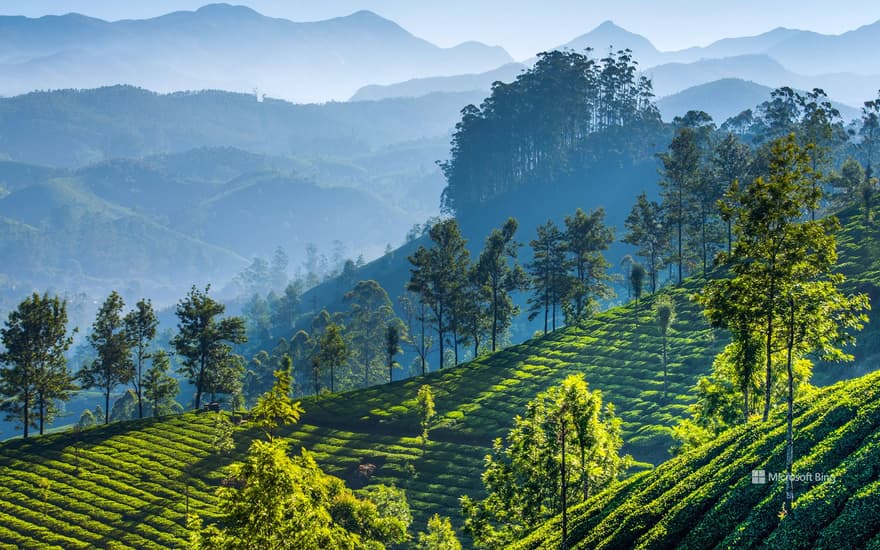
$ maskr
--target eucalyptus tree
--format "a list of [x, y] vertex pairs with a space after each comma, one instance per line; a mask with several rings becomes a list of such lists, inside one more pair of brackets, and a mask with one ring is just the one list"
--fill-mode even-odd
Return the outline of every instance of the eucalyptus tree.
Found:
[[674, 252], [669, 260], [677, 265], [677, 281], [680, 285], [683, 280], [683, 267], [687, 250], [684, 240], [685, 230], [692, 216], [693, 195], [700, 176], [701, 153], [698, 141], [698, 133], [691, 127], [681, 127], [673, 139], [667, 152], [661, 154], [660, 158], [663, 166], [660, 183], [666, 222], [674, 228]]
[[150, 300], [142, 299], [136, 303], [135, 308], [124, 316], [124, 329], [128, 337], [134, 356], [134, 374], [132, 381], [137, 398], [138, 412], [138, 417], [143, 419], [143, 405], [144, 365], [146, 360], [152, 357], [149, 347], [156, 335], [158, 321]]
[[55, 296], [34, 293], [19, 304], [16, 309], [10, 312], [0, 333], [3, 349], [0, 353], [0, 394], [4, 399], [0, 400], [0, 408], [7, 413], [6, 418], [21, 423], [24, 439], [29, 436], [30, 428], [35, 427], [43, 435], [45, 425], [51, 422], [57, 412], [56, 401], [67, 401], [74, 389], [73, 378], [67, 367], [66, 354], [72, 343], [72, 339], [67, 332], [68, 315], [66, 302]]
[[509, 328], [513, 317], [519, 313], [519, 309], [514, 303], [510, 293], [516, 291], [525, 290], [527, 286], [527, 278], [521, 266], [516, 262], [519, 244], [513, 239], [518, 226], [516, 219], [510, 217], [500, 229], [494, 229], [488, 237], [475, 267], [477, 284], [486, 289], [491, 319], [491, 351], [496, 351], [498, 335]]
[[194, 409], [201, 407], [201, 399], [216, 370], [229, 365], [228, 360], [233, 353], [232, 344], [246, 343], [245, 323], [241, 317], [219, 318], [225, 311], [225, 306], [209, 296], [210, 284], [202, 291], [193, 286], [188, 294], [177, 303], [176, 312], [178, 319], [178, 333], [172, 338], [171, 343], [179, 357], [182, 359], [181, 370], [189, 382], [195, 386]]
[[130, 356], [132, 345], [131, 335], [126, 331], [126, 325], [122, 314], [124, 302], [120, 295], [113, 291], [104, 302], [98, 312], [90, 334], [86, 337], [97, 353], [97, 357], [81, 369], [78, 376], [85, 388], [99, 388], [103, 393], [105, 401], [105, 424], [110, 421], [110, 394], [117, 386], [131, 382], [135, 376], [135, 368]]
[[609, 284], [610, 279], [607, 270], [610, 265], [602, 253], [614, 240], [614, 230], [604, 224], [605, 213], [601, 207], [587, 215], [579, 207], [574, 215], [565, 217], [565, 248], [570, 257], [570, 267], [573, 272], [568, 290], [569, 298], [570, 317], [577, 321], [581, 320], [595, 309], [595, 299], [611, 297], [613, 292]]
[[454, 335], [459, 328], [452, 323], [452, 310], [465, 288], [470, 261], [470, 254], [466, 247], [467, 241], [462, 237], [460, 229], [455, 219], [446, 219], [433, 226], [429, 232], [432, 243], [431, 248], [421, 247], [408, 259], [413, 266], [410, 279], [407, 284], [407, 290], [418, 294], [421, 300], [430, 308], [435, 331], [439, 340], [440, 367], [443, 367], [445, 336], [451, 331]]
[[557, 311], [566, 293], [568, 264], [563, 234], [552, 220], [548, 221], [537, 228], [537, 238], [530, 242], [533, 259], [527, 266], [534, 294], [530, 299], [529, 320], [531, 321], [543, 312], [544, 334], [548, 334], [548, 329], [552, 324], [552, 330], [556, 330], [556, 323]]
[[665, 229], [661, 207], [657, 202], [648, 200], [647, 195], [643, 192], [639, 196], [625, 222], [627, 231], [622, 241], [637, 247], [637, 254], [643, 258], [650, 277], [651, 293], [656, 292], [658, 281], [658, 273], [662, 266], [663, 253], [668, 244], [668, 233]]

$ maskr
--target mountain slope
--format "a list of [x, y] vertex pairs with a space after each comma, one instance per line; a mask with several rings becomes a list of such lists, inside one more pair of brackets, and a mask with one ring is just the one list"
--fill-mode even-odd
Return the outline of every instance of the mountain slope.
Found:
[[482, 92], [451, 93], [373, 102], [333, 103], [322, 105], [298, 105], [278, 100], [257, 101], [253, 95], [214, 91], [191, 93], [160, 94], [128, 86], [114, 86], [90, 90], [58, 90], [0, 99], [0, 154], [12, 160], [53, 166], [78, 167], [114, 158], [136, 158], [165, 153], [175, 153], [203, 147], [233, 147], [260, 154], [279, 156], [302, 156], [315, 155], [342, 158], [365, 154], [406, 142], [447, 135], [459, 119], [461, 106], [482, 100]]
[[657, 106], [664, 120], [670, 121], [677, 116], [682, 116], [691, 110], [701, 110], [707, 112], [719, 124], [731, 117], [736, 115], [747, 109], [752, 109], [764, 101], [769, 100], [772, 89], [749, 81], [733, 78], [723, 79], [695, 86], [657, 100]]
[[370, 85], [362, 87], [351, 97], [349, 101], [372, 101], [400, 97], [418, 97], [437, 92], [457, 92], [478, 91], [487, 93], [495, 81], [509, 82], [515, 79], [517, 75], [525, 69], [525, 65], [518, 63], [510, 63], [492, 70], [481, 73], [413, 79], [397, 83], [385, 85]]
[[[651, 317], [651, 297], [598, 315], [580, 327], [565, 328], [455, 368], [381, 386], [303, 401], [306, 412], [300, 423], [283, 431], [292, 440], [294, 453], [301, 445], [314, 452], [320, 465], [356, 488], [368, 483], [393, 483], [406, 490], [419, 530], [432, 513], [447, 515], [458, 523], [458, 496], [481, 494], [480, 475], [493, 440], [504, 435], [528, 401], [569, 374], [583, 372], [591, 388], [601, 389], [604, 400], [614, 403], [621, 421], [626, 450], [641, 461], [656, 464], [668, 459], [669, 427], [684, 416], [696, 378], [709, 370], [714, 354], [725, 344], [725, 335], [708, 329], [698, 308], [688, 299], [700, 283], [692, 279], [682, 288], [663, 290], [676, 301], [677, 318], [670, 333], [669, 399], [662, 399], [661, 341]], [[212, 429], [206, 414], [190, 413], [182, 416], [109, 425], [84, 431], [0, 444], [0, 483], [11, 489], [0, 494], [0, 543], [85, 548], [116, 543], [121, 547], [148, 548], [185, 544], [185, 487], [188, 483], [191, 508], [209, 520], [216, 516], [213, 493], [225, 476], [218, 468], [241, 457], [257, 430], [237, 429], [235, 452], [221, 457], [211, 451]], [[694, 516], [682, 516], [692, 526], [707, 508], [700, 491], [689, 497], [691, 484], [675, 485], [675, 475], [688, 475], [713, 459], [719, 468], [730, 465], [740, 486], [740, 472], [753, 467], [739, 452], [740, 443], [759, 441], [768, 450], [779, 449], [779, 417], [769, 435], [758, 426], [721, 437], [715, 445], [728, 450], [716, 457], [695, 452], [655, 471], [630, 477], [619, 489], [587, 504], [597, 508], [642, 494], [624, 508], [609, 506], [600, 541], [619, 528], [633, 541], [657, 522], [652, 538], [681, 527], [660, 513], [679, 499]], [[851, 210], [842, 214], [841, 270], [864, 275], [853, 284], [878, 296], [880, 246], [876, 229], [865, 230], [859, 211]], [[879, 374], [847, 387], [848, 396], [829, 389], [808, 401], [816, 406], [800, 416], [799, 424], [809, 431], [812, 419], [826, 418], [840, 425], [860, 407], [867, 409], [860, 418], [878, 424]], [[425, 448], [421, 448], [415, 396], [423, 383], [432, 385], [436, 398], [438, 418]], [[726, 491], [730, 479], [711, 466], [692, 478], [717, 495]], [[812, 435], [831, 433], [829, 423], [823, 431], [809, 432], [799, 442], [798, 457], [807, 457]], [[552, 545], [554, 527], [546, 527], [529, 540], [539, 549], [547, 536]], [[587, 507], [583, 509], [575, 534], [592, 532]], [[877, 340], [877, 313], [859, 343]], [[722, 503], [736, 508], [735, 518], [751, 509], [734, 499]], [[773, 525], [753, 522], [748, 529], [771, 529]], [[779, 456], [773, 454], [767, 467], [779, 468]], [[877, 366], [859, 352], [858, 364]], [[701, 523], [714, 533], [714, 516]], [[655, 497], [666, 494], [656, 507], [647, 506]], [[760, 511], [777, 511], [778, 507], [766, 504]]]
[[[665, 463], [653, 471], [638, 475], [571, 510], [567, 548], [747, 548], [880, 548], [880, 373], [876, 373], [820, 390], [795, 402], [795, 498], [792, 511], [782, 520], [779, 514], [784, 499], [785, 483], [772, 477], [785, 471], [785, 417], [783, 408], [777, 409], [768, 423], [755, 422], [726, 432], [710, 444]], [[559, 547], [561, 524], [558, 517], [515, 546], [520, 550]], [[764, 484], [754, 478], [754, 471], [764, 471]]]
[[299, 102], [314, 102], [345, 99], [361, 86], [372, 82], [389, 83], [415, 77], [485, 71], [513, 60], [502, 48], [471, 42], [444, 49], [412, 35], [393, 22], [366, 10], [324, 21], [301, 23], [267, 17], [241, 5], [211, 4], [194, 11], [179, 11], [151, 19], [108, 22], [75, 14], [37, 18], [0, 17], [0, 68], [5, 76], [0, 87], [1, 95], [22, 94], [36, 89], [89, 88], [124, 83], [167, 92], [180, 90], [219, 89], [241, 92], [257, 91]]

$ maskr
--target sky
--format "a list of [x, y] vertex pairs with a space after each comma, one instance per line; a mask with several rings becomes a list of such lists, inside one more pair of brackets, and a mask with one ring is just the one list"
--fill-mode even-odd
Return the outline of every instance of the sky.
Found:
[[[229, 3], [248, 5], [262, 14], [299, 21], [312, 21], [346, 15], [362, 9], [368, 9], [396, 22], [415, 35], [444, 47], [471, 40], [502, 46], [517, 60], [525, 59], [540, 51], [560, 45], [608, 20], [648, 38], [661, 50], [674, 50], [692, 46], [703, 46], [723, 37], [754, 35], [780, 26], [837, 34], [880, 20], [880, 3], [876, 0], [838, 0], [830, 9], [827, 0], [655, 0], [500, 0], [229, 0]], [[0, 0], [0, 14], [34, 17], [75, 12], [110, 20], [152, 17], [173, 11], [197, 9], [211, 0]]]

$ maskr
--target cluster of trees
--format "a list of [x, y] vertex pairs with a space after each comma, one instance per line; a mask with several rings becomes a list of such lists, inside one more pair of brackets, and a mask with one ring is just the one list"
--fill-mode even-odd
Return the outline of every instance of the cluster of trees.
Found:
[[[247, 402], [251, 402], [272, 384], [272, 374], [287, 355], [292, 359], [295, 369], [293, 387], [300, 394], [312, 393], [317, 394], [326, 389], [332, 392], [394, 381], [394, 370], [401, 368], [395, 359], [401, 351], [401, 344], [408, 341], [406, 324], [396, 315], [389, 294], [375, 280], [359, 281], [344, 296], [344, 303], [348, 306], [348, 310], [331, 314], [324, 309], [313, 316], [307, 328], [298, 330], [288, 338], [281, 336], [272, 351], [262, 350], [252, 357], [245, 370], [243, 380], [243, 394]], [[286, 302], [292, 305], [299, 302], [294, 292], [289, 292]], [[278, 333], [289, 334], [296, 329], [285, 321], [285, 327]]]
[[623, 241], [636, 247], [653, 292], [660, 284], [663, 267], [670, 269], [668, 277], [679, 283], [688, 274], [704, 273], [712, 267], [714, 255], [720, 251], [731, 253], [736, 206], [732, 199], [743, 185], [768, 172], [773, 142], [792, 133], [799, 147], [810, 147], [808, 180], [819, 195], [808, 211], [812, 220], [828, 209], [858, 204], [864, 209], [866, 221], [870, 221], [878, 184], [872, 175], [880, 133], [878, 122], [879, 102], [866, 101], [861, 120], [847, 131], [838, 113], [821, 89], [802, 94], [784, 86], [774, 91], [770, 100], [760, 105], [754, 115], [751, 110], [728, 120], [718, 129], [706, 113], [695, 110], [675, 119], [676, 133], [667, 151], [661, 154], [661, 202], [651, 201], [645, 193], [639, 196], [626, 221], [627, 232]]
[[420, 337], [416, 346], [424, 371], [427, 351], [423, 345], [426, 324], [431, 326], [438, 342], [442, 368], [446, 361], [445, 347], [451, 343], [453, 360], [458, 365], [460, 346], [472, 345], [474, 358], [484, 350], [494, 352], [501, 343], [519, 310], [512, 293], [533, 289], [535, 294], [530, 301], [530, 321], [543, 312], [545, 333], [556, 326], [558, 313], [563, 312], [567, 323], [575, 322], [595, 312], [597, 300], [612, 295], [607, 270], [609, 266], [602, 253], [613, 240], [613, 231], [604, 224], [604, 211], [600, 209], [588, 214], [579, 209], [565, 220], [565, 230], [561, 231], [552, 221], [539, 228], [537, 239], [530, 243], [535, 257], [526, 270], [518, 263], [518, 250], [522, 245], [514, 239], [518, 224], [513, 217], [490, 233], [478, 258], [473, 262], [457, 222], [452, 218], [437, 222], [429, 231], [431, 247], [421, 246], [409, 259], [412, 266], [407, 289], [413, 296], [406, 301], [407, 310], [417, 320]]
[[[124, 313], [125, 304], [121, 296], [114, 290], [101, 305], [87, 339], [95, 352], [94, 358], [75, 372], [69, 368], [66, 354], [73, 340], [68, 334], [67, 302], [56, 296], [34, 294], [26, 299], [10, 314], [0, 335], [5, 350], [0, 356], [0, 394], [4, 398], [0, 404], [9, 419], [20, 423], [27, 438], [30, 428], [38, 427], [40, 434], [59, 412], [61, 403], [68, 400], [76, 389], [98, 388], [104, 396], [104, 407], [82, 414], [81, 425], [169, 412], [174, 406], [179, 387], [177, 379], [170, 375], [169, 353], [154, 346], [158, 322], [150, 300], [140, 300], [131, 311]], [[202, 291], [194, 287], [177, 305], [178, 332], [170, 342], [181, 365], [179, 371], [195, 388], [194, 408], [199, 408], [203, 394], [237, 393], [244, 368], [244, 360], [234, 353], [231, 344], [245, 342], [244, 321], [239, 317], [220, 318], [226, 307], [208, 296], [209, 287]], [[131, 384], [131, 389], [110, 408], [110, 398], [115, 389]]]
[[839, 288], [845, 278], [834, 270], [837, 258], [835, 233], [840, 224], [834, 216], [812, 219], [821, 197], [821, 189], [815, 185], [814, 173], [816, 148], [810, 144], [803, 147], [793, 133], [770, 142], [766, 173], [745, 186], [736, 186], [725, 196], [731, 206], [733, 242], [731, 251], [719, 253], [720, 277], [708, 281], [697, 298], [713, 326], [727, 329], [732, 340], [715, 360], [712, 375], [701, 380], [698, 386], [698, 401], [692, 416], [675, 430], [684, 448], [700, 444], [733, 424], [768, 420], [772, 406], [783, 400], [788, 406], [788, 426], [786, 502], [782, 512], [790, 511], [794, 495], [790, 474], [793, 462], [793, 403], [796, 392], [808, 382], [811, 370], [810, 357], [838, 361], [853, 359], [842, 347], [854, 340], [853, 331], [860, 329], [867, 319], [868, 297], [862, 294], [846, 294]]
[[[217, 490], [220, 522], [204, 527], [198, 517], [189, 518], [192, 549], [235, 548], [300, 548], [304, 549], [345, 548], [379, 549], [413, 540], [408, 531], [413, 518], [404, 491], [393, 486], [373, 485], [357, 492], [346, 487], [343, 481], [322, 471], [311, 453], [302, 448], [299, 456], [290, 456], [289, 441], [275, 436], [279, 427], [298, 422], [303, 411], [299, 402], [294, 401], [291, 394], [292, 377], [290, 357], [285, 356], [283, 368], [273, 373], [275, 381], [270, 389], [260, 397], [252, 411], [253, 422], [265, 431], [266, 439], [253, 441], [243, 462], [231, 465], [225, 484]], [[417, 535], [417, 547], [427, 550], [456, 550], [461, 548], [448, 519], [435, 516], [428, 522], [428, 530]]]
[[496, 439], [482, 479], [487, 494], [486, 498], [476, 501], [466, 496], [461, 499], [466, 530], [481, 548], [505, 548], [551, 517], [562, 513], [563, 542], [567, 537], [567, 509], [587, 499], [618, 479], [631, 463], [629, 455], [621, 456], [620, 420], [615, 416], [613, 404], [603, 405], [601, 391], [589, 389], [582, 375], [570, 375], [559, 385], [539, 394], [527, 404], [524, 415], [515, 417], [513, 427], [505, 439]]
[[440, 164], [447, 181], [441, 204], [445, 211], [461, 215], [477, 209], [483, 204], [525, 184], [553, 184], [578, 171], [578, 167], [592, 156], [587, 152], [592, 134], [607, 134], [615, 130], [635, 133], [639, 125], [660, 126], [660, 117], [652, 101], [653, 94], [650, 80], [637, 74], [637, 65], [629, 50], [614, 52], [599, 60], [592, 58], [588, 49], [585, 53], [552, 51], [539, 54], [536, 64], [511, 83], [496, 82], [489, 97], [480, 106], [468, 105], [462, 111], [462, 118], [455, 128], [449, 160]]

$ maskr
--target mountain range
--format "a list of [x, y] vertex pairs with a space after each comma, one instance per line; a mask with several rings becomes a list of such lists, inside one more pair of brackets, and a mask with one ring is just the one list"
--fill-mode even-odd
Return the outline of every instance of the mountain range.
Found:
[[[880, 22], [838, 35], [823, 35], [813, 32], [778, 28], [756, 36], [722, 39], [708, 46], [668, 52], [660, 51], [646, 38], [606, 21], [590, 31], [552, 49], [569, 49], [579, 51], [591, 48], [593, 57], [601, 57], [610, 50], [630, 49], [645, 75], [651, 78], [658, 98], [663, 99], [691, 88], [717, 81], [726, 81], [713, 87], [716, 91], [731, 83], [728, 79], [744, 80], [765, 87], [789, 86], [800, 89], [822, 88], [834, 99], [844, 105], [843, 113], [856, 117], [857, 111], [844, 106], [860, 106], [865, 101], [875, 97], [880, 86], [880, 63], [872, 53], [880, 47]], [[534, 62], [534, 57], [518, 65], [511, 64], [479, 74], [468, 74], [410, 80], [388, 85], [363, 87], [352, 96], [352, 100], [412, 97], [436, 91], [488, 91], [495, 80], [510, 81], [522, 70]], [[733, 99], [735, 103], [722, 105], [714, 114], [716, 119], [734, 111], [733, 104], [740, 105], [734, 90], [727, 90], [722, 94]]]
[[367, 10], [324, 21], [302, 23], [266, 17], [246, 7], [212, 3], [195, 11], [180, 11], [150, 19], [109, 22], [76, 14], [30, 18], [14, 16], [0, 17], [0, 71], [3, 75], [0, 94], [9, 96], [38, 89], [89, 88], [125, 83], [163, 92], [209, 89], [265, 94], [298, 102], [318, 102], [348, 98], [360, 86], [370, 83], [389, 83], [409, 78], [486, 71], [513, 61], [505, 50], [470, 41], [451, 48], [441, 48], [410, 34], [398, 25]]

